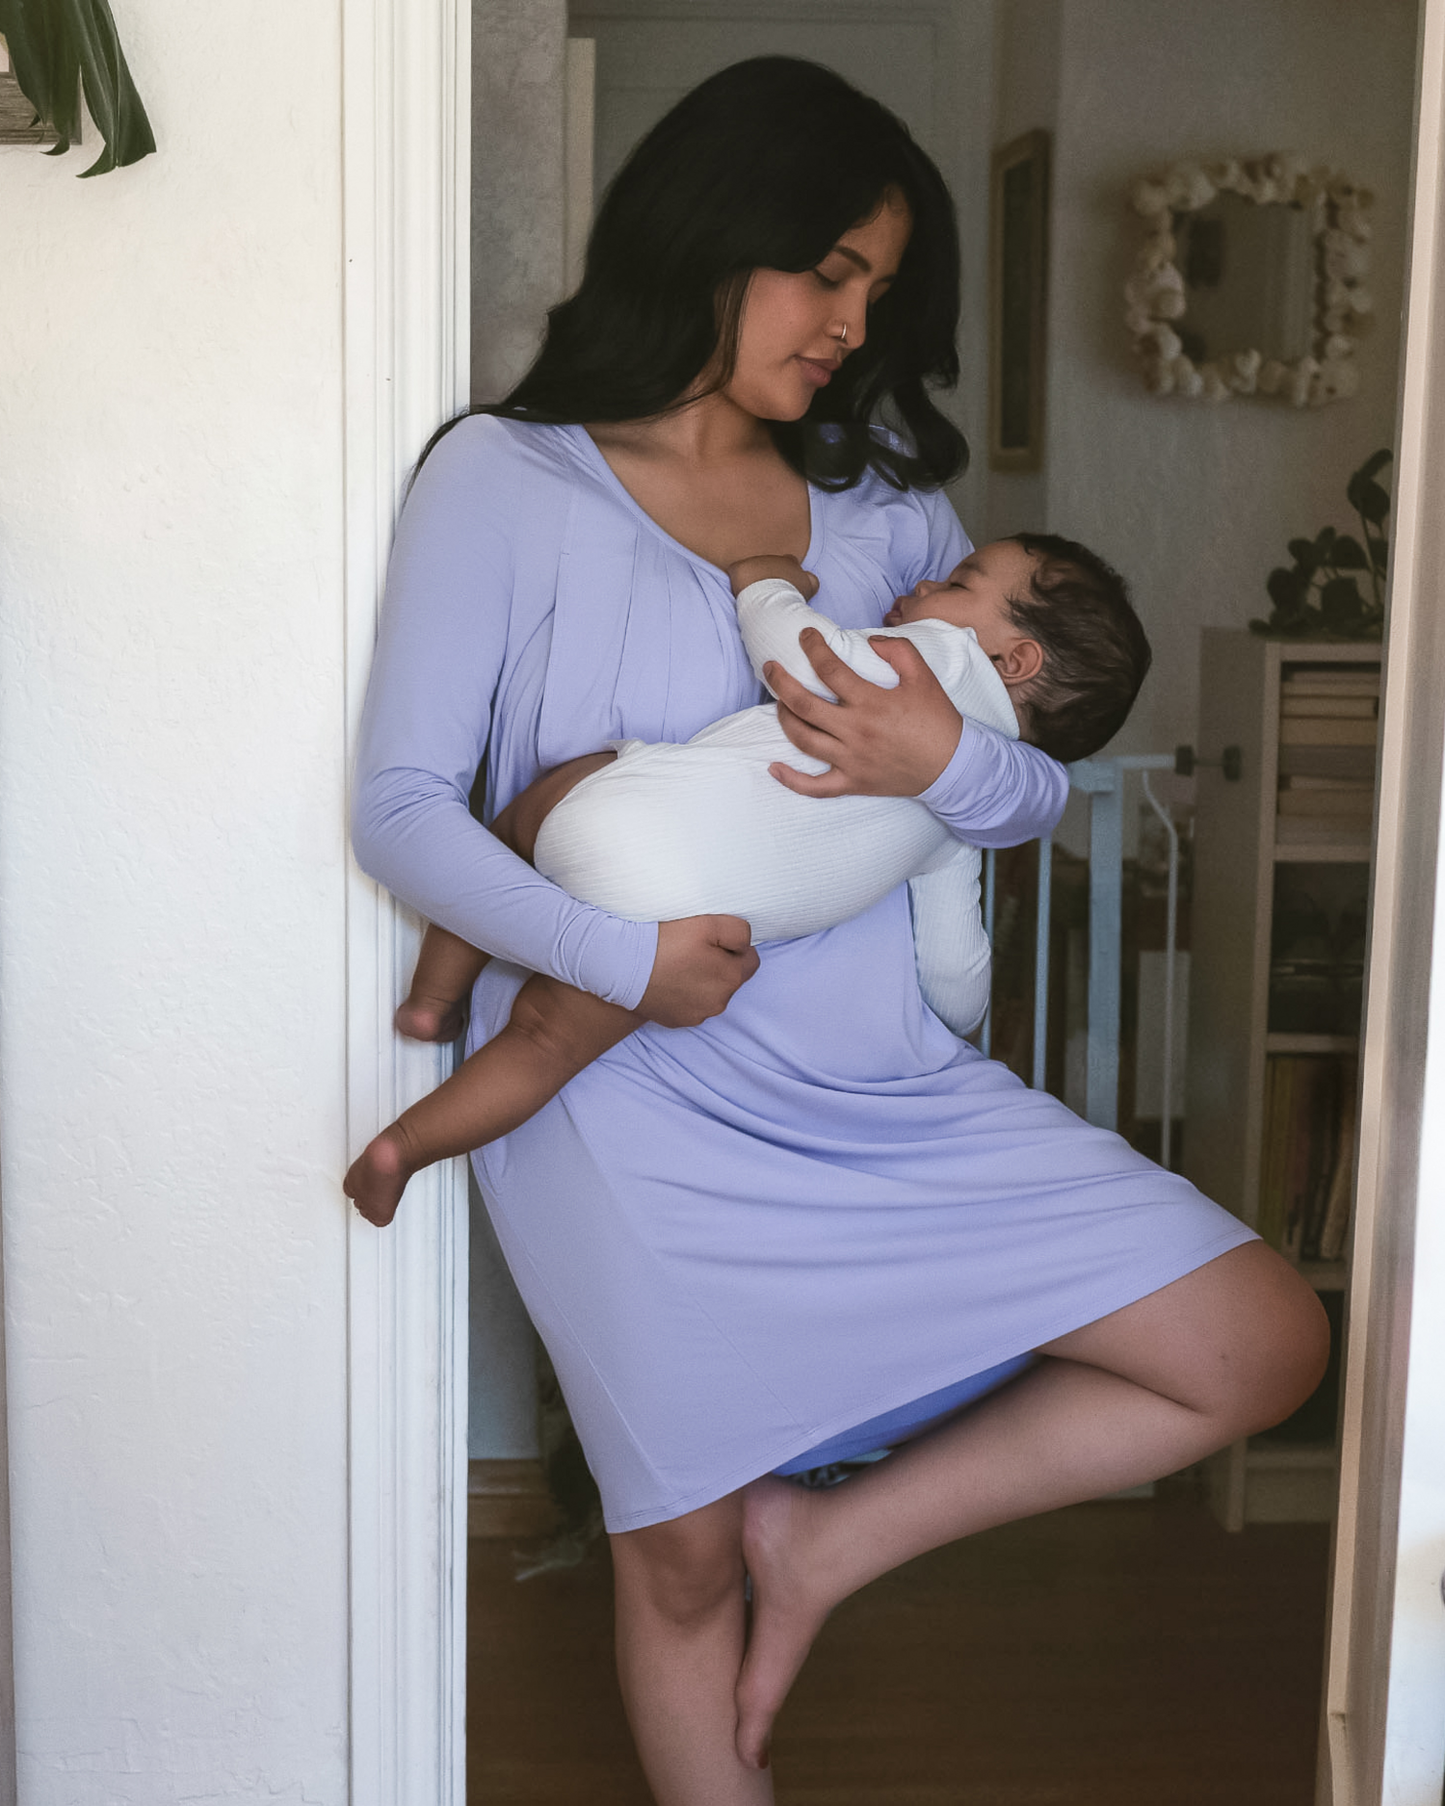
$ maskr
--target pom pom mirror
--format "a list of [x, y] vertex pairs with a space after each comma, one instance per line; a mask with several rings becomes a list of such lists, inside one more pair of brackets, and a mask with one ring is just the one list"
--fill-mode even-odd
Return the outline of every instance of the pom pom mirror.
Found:
[[1144, 230], [1125, 291], [1127, 323], [1151, 393], [1218, 402], [1238, 396], [1271, 396], [1298, 407], [1318, 406], [1356, 393], [1359, 377], [1354, 348], [1373, 311], [1368, 289], [1371, 194], [1338, 173], [1283, 153], [1252, 161], [1180, 164], [1136, 182], [1130, 200]]

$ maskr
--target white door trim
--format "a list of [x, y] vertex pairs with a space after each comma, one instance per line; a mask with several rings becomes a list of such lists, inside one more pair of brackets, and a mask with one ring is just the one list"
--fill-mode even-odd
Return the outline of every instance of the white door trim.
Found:
[[[467, 1206], [463, 1163], [452, 1161], [413, 1181], [395, 1226], [379, 1233], [352, 1214], [348, 1259], [350, 1563], [350, 1806], [464, 1806]], [[434, 426], [465, 406], [468, 389], [470, 7], [467, 0], [343, 0], [345, 444], [346, 518], [345, 672], [349, 752], [368, 675], [387, 552], [406, 475]], [[353, 867], [347, 909], [348, 1156], [441, 1074], [438, 1052], [396, 1043], [389, 1021], [415, 942], [415, 922]]]
[[1445, 958], [1445, 892], [1441, 879], [1442, 747], [1445, 743], [1445, 525], [1440, 504], [1445, 474], [1445, 0], [1423, 0], [1414, 189], [1395, 487], [1394, 540], [1368, 997], [1362, 1056], [1361, 1136], [1343, 1419], [1340, 1514], [1337, 1528], [1319, 1800], [1331, 1806], [1439, 1806], [1445, 1760], [1445, 1614], [1439, 1590], [1445, 1561], [1445, 1284]]

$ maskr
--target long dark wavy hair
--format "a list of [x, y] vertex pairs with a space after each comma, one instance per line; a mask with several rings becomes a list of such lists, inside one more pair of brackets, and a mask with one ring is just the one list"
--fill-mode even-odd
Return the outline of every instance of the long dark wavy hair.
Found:
[[719, 389], [733, 370], [747, 279], [759, 267], [796, 273], [817, 267], [844, 232], [873, 216], [891, 190], [903, 194], [914, 225], [894, 283], [870, 311], [866, 338], [798, 421], [766, 423], [783, 457], [797, 471], [826, 488], [850, 488], [871, 467], [897, 488], [942, 485], [967, 467], [967, 441], [931, 400], [930, 389], [953, 387], [958, 377], [959, 250], [952, 198], [939, 172], [896, 115], [828, 69], [800, 59], [762, 56], [726, 68], [690, 92], [638, 144], [605, 193], [590, 238], [578, 292], [549, 311], [545, 341], [531, 369], [504, 399], [469, 411], [537, 422], [623, 421], [656, 417], [684, 405], [705, 370]]

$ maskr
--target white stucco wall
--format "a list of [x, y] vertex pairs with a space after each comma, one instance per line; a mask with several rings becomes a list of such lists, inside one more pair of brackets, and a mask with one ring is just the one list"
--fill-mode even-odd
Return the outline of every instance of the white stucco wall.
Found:
[[0, 904], [4, 1007], [0, 1052], [21, 1799], [28, 1806], [144, 1806], [246, 1799], [337, 1806], [346, 1798], [345, 1207], [338, 1188], [344, 1129], [340, 8], [274, 7], [149, 0], [115, 7], [161, 153], [130, 170], [78, 183], [93, 146], [58, 161], [0, 148], [0, 608], [3, 612]]

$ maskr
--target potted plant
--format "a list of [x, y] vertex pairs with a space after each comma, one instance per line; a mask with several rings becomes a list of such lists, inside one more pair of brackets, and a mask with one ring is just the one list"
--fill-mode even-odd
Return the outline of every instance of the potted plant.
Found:
[[80, 92], [105, 145], [99, 158], [81, 174], [91, 176], [136, 162], [156, 148], [151, 128], [120, 47], [117, 30], [107, 0], [0, 0], [0, 34], [8, 49], [16, 84], [35, 111], [37, 121], [54, 129], [58, 140], [46, 154], [61, 155], [80, 134]]
[[[1345, 492], [1361, 523], [1360, 539], [1325, 526], [1313, 539], [1297, 538], [1288, 543], [1293, 565], [1272, 570], [1266, 584], [1273, 606], [1269, 619], [1250, 621], [1252, 631], [1276, 637], [1345, 640], [1378, 640], [1382, 636], [1385, 604], [1384, 585], [1388, 561], [1388, 519], [1391, 498], [1378, 479], [1392, 459], [1392, 451], [1383, 448], [1372, 455], [1350, 478]], [[1360, 578], [1367, 579], [1369, 594], [1361, 591]]]

